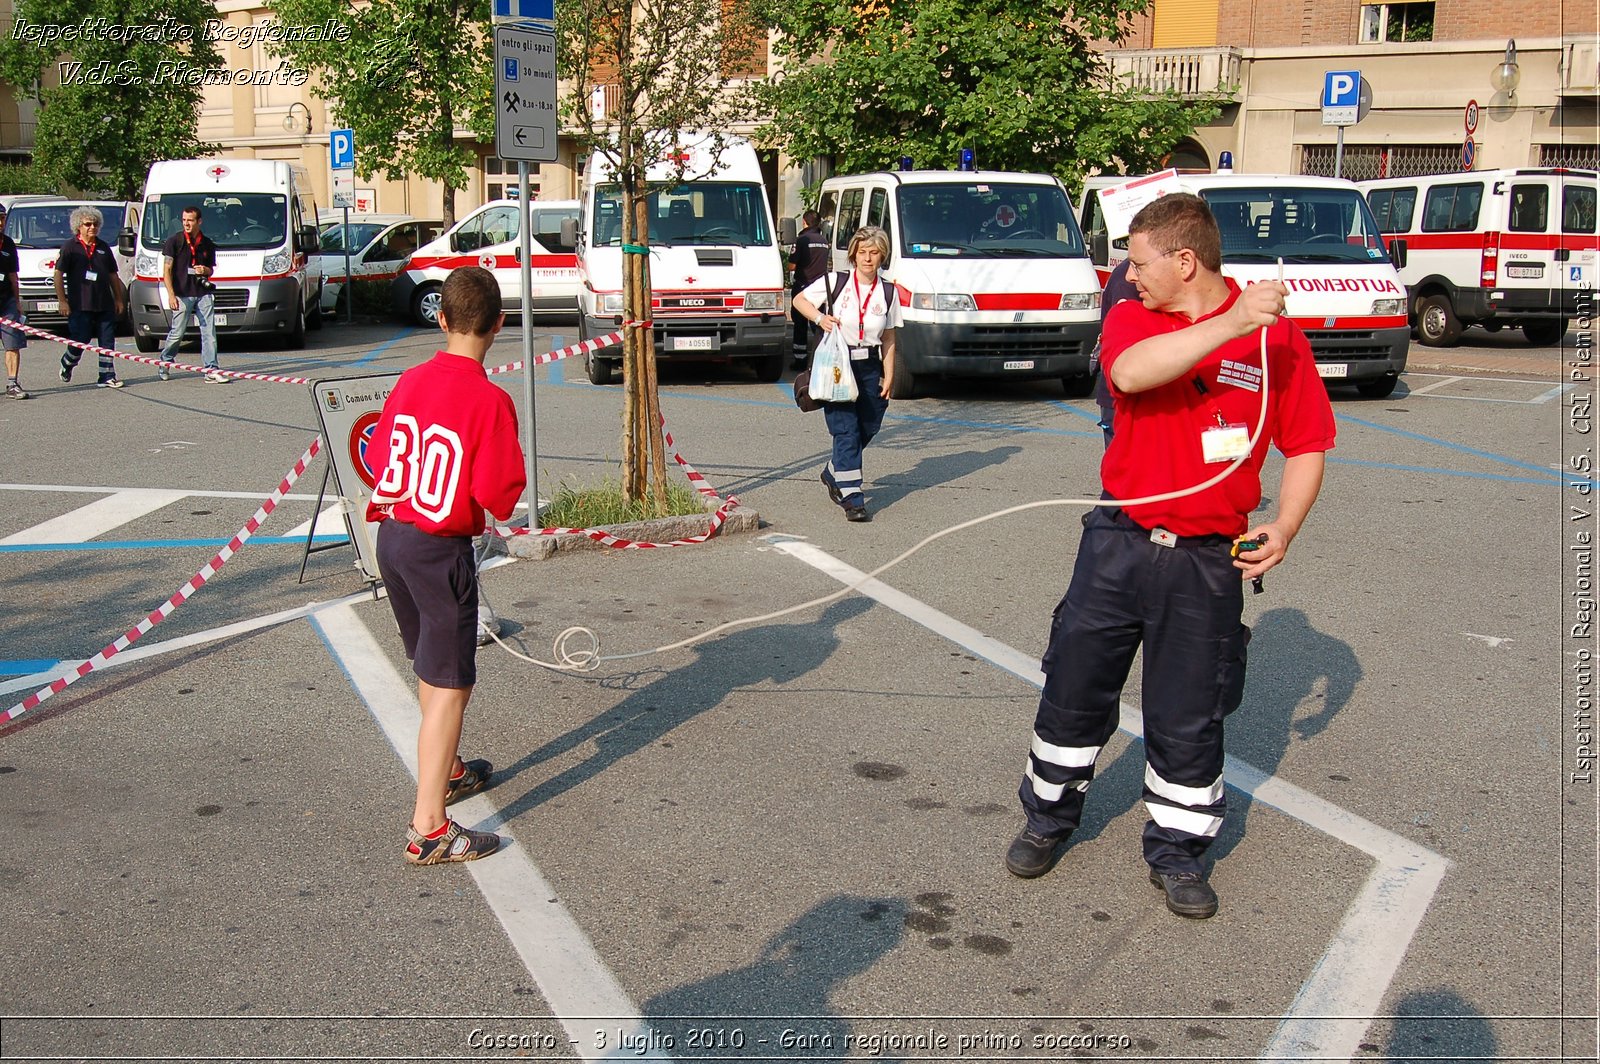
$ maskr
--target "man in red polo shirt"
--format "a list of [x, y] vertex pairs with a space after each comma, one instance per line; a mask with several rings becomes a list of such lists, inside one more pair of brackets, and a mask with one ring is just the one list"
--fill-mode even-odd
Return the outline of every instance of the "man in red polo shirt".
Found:
[[[1197, 196], [1173, 193], [1145, 206], [1132, 221], [1128, 259], [1140, 298], [1117, 305], [1105, 319], [1101, 361], [1114, 398], [1114, 430], [1102, 464], [1102, 483], [1111, 499], [1130, 500], [1180, 491], [1207, 482], [1244, 456], [1232, 474], [1209, 488], [1171, 500], [1089, 511], [1069, 589], [1056, 612], [1042, 665], [1046, 679], [1019, 796], [1028, 821], [1005, 855], [1008, 871], [1028, 879], [1047, 872], [1079, 819], [1097, 756], [1118, 725], [1120, 695], [1137, 649], [1144, 648], [1142, 707], [1146, 748], [1144, 856], [1171, 912], [1190, 918], [1210, 918], [1218, 906], [1202, 860], [1224, 818], [1223, 721], [1242, 701], [1249, 630], [1242, 622], [1243, 580], [1257, 578], [1280, 563], [1317, 497], [1335, 430], [1331, 407], [1303, 332], [1283, 315], [1287, 288], [1277, 281], [1239, 287], [1221, 274], [1220, 236], [1210, 210]], [[1269, 441], [1286, 456], [1274, 520], [1252, 523], [1250, 514], [1261, 502], [1260, 471]], [[1249, 443], [1261, 415], [1266, 388], [1265, 422], [1253, 447]], [[1263, 373], [1261, 330], [1265, 330], [1267, 364]]]

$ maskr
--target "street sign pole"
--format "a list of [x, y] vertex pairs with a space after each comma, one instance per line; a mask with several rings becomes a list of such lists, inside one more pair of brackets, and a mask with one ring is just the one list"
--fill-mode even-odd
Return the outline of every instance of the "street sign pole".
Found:
[[1333, 174], [1334, 179], [1339, 179], [1342, 175], [1342, 160], [1344, 149], [1344, 140], [1345, 126], [1341, 125], [1336, 128], [1336, 149]]
[[540, 527], [536, 455], [537, 451], [536, 418], [532, 333], [530, 321], [531, 289], [531, 214], [528, 161], [518, 160], [518, 203], [520, 214], [519, 264], [521, 287], [521, 322], [522, 326], [521, 347], [524, 366], [524, 397], [527, 415], [525, 458], [528, 489], [529, 530]]
[[351, 324], [353, 320], [353, 289], [352, 266], [350, 252], [350, 208], [346, 206], [342, 208], [343, 218], [343, 239], [345, 268], [343, 290], [345, 305], [345, 324]]

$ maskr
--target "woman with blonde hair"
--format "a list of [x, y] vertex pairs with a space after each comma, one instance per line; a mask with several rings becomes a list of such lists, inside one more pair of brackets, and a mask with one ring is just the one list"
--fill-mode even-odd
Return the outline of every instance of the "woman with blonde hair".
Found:
[[793, 304], [805, 318], [818, 325], [826, 333], [843, 328], [860, 397], [852, 403], [823, 403], [826, 422], [833, 441], [831, 461], [822, 469], [821, 478], [832, 501], [844, 509], [846, 519], [854, 523], [871, 520], [864, 502], [862, 452], [881, 427], [888, 404], [894, 371], [895, 331], [902, 318], [897, 289], [880, 271], [891, 250], [886, 232], [875, 225], [857, 229], [848, 246], [848, 257], [854, 270], [821, 277], [794, 298]]

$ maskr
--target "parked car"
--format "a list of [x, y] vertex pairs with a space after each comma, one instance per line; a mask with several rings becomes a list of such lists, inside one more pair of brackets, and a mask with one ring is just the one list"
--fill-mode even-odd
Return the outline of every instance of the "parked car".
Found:
[[320, 243], [317, 255], [321, 261], [324, 280], [322, 307], [328, 314], [342, 309], [347, 248], [351, 274], [355, 279], [377, 281], [392, 280], [417, 248], [435, 239], [444, 230], [440, 219], [417, 219], [408, 215], [352, 214], [349, 221], [324, 222], [320, 227]]
[[390, 291], [393, 312], [428, 327], [435, 325], [440, 292], [444, 281], [456, 267], [474, 265], [490, 270], [499, 284], [506, 314], [520, 316], [525, 306], [530, 314], [572, 315], [577, 311], [578, 271], [574, 246], [563, 233], [563, 222], [577, 223], [578, 201], [533, 201], [530, 219], [533, 240], [529, 255], [532, 287], [525, 302], [522, 290], [519, 239], [521, 220], [520, 206], [516, 200], [495, 200], [475, 210], [442, 234], [418, 248], [412, 258], [400, 268]]

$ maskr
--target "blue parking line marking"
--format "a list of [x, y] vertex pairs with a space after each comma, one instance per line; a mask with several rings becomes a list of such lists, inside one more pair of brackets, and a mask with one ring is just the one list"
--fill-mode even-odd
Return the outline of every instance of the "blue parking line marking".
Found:
[[374, 360], [387, 349], [416, 331], [416, 327], [408, 325], [404, 327], [390, 339], [369, 350], [366, 355], [348, 364], [355, 366], [367, 364]]
[[60, 659], [14, 659], [12, 660], [0, 660], [0, 676], [24, 676], [51, 670], [60, 664]]
[[1581, 482], [1585, 479], [1574, 474], [1549, 469], [1532, 463], [1409, 431], [1384, 425], [1346, 414], [1335, 414], [1338, 419], [1419, 442], [1427, 443], [1466, 454], [1538, 473], [1545, 477], [1566, 482]]
[[[232, 537], [221, 538], [129, 541], [92, 541], [67, 543], [14, 544], [0, 545], [0, 553], [103, 550], [138, 550], [184, 548], [220, 548], [232, 541]], [[305, 536], [254, 536], [246, 545], [304, 545], [306, 540]], [[344, 533], [315, 535], [311, 542], [336, 542], [348, 539]]]

